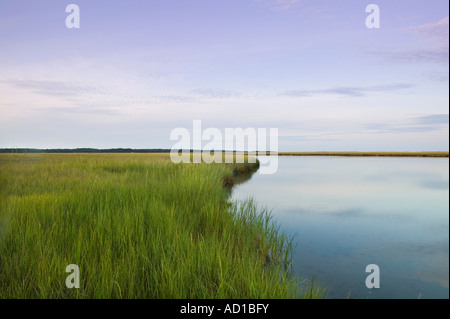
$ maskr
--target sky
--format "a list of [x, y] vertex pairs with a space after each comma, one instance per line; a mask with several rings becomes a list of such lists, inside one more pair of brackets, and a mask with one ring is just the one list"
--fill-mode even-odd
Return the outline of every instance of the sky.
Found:
[[[193, 120], [201, 120], [202, 128], [216, 127], [223, 132], [227, 128], [278, 128], [278, 151], [449, 151], [449, 2], [445, 0], [167, 0], [107, 0], [0, 0], [0, 148], [120, 148], [171, 148], [175, 142], [169, 138], [172, 131], [180, 127], [193, 131]], [[373, 3], [380, 8], [380, 28], [368, 28], [366, 7]], [[65, 10], [70, 3], [79, 6], [80, 28], [67, 28], [66, 19], [71, 13]]]

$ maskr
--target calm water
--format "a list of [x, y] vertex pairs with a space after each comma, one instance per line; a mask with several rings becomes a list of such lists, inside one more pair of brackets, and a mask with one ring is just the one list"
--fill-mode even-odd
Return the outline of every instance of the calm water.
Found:
[[[449, 158], [377, 158], [339, 157], [279, 157], [278, 172], [272, 176], [255, 173], [249, 181], [236, 187], [233, 192], [233, 198], [239, 200], [252, 197], [261, 205], [271, 209], [275, 220], [285, 232], [293, 236], [296, 243], [293, 259], [294, 272], [303, 277], [316, 278], [329, 287], [328, 298], [345, 298], [350, 294], [351, 298], [440, 298], [449, 298]], [[377, 264], [380, 269], [380, 288], [368, 289], [365, 284], [366, 276], [365, 269], [368, 264]]]

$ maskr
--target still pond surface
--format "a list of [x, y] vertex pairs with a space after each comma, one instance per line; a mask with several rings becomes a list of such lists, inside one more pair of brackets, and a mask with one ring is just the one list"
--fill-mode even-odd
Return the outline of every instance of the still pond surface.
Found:
[[[328, 287], [328, 298], [414, 298], [449, 298], [449, 158], [335, 157], [293, 157], [280, 157], [277, 174], [267, 175], [255, 173], [249, 181], [233, 188], [233, 200], [244, 200], [251, 197], [261, 206], [270, 209], [274, 220], [286, 234], [294, 236], [293, 267], [295, 273], [303, 278], [315, 278]], [[366, 268], [368, 264], [377, 264], [380, 270], [380, 288], [367, 289], [365, 282], [367, 277]]]

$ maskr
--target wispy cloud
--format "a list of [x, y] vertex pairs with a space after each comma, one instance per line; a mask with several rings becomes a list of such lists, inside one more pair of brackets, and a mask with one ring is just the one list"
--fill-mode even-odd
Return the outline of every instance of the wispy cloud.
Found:
[[284, 10], [293, 8], [299, 4], [300, 0], [276, 0], [274, 4], [275, 5], [279, 8]]
[[154, 96], [154, 97], [157, 101], [164, 102], [171, 102], [190, 103], [199, 103], [199, 100], [194, 97], [186, 95], [180, 94], [170, 94], [172, 95], [168, 95]]
[[[116, 79], [111, 82], [106, 81], [102, 83], [92, 82], [81, 82], [66, 80], [44, 80], [37, 77], [31, 78], [7, 79], [0, 79], [0, 84], [6, 88], [11, 87], [20, 90], [16, 92], [23, 92], [23, 96], [27, 96], [33, 103], [35, 94], [50, 98], [49, 103], [43, 103], [46, 99], [35, 99], [40, 102], [32, 107], [36, 110], [53, 114], [83, 114], [102, 115], [145, 116], [157, 114], [169, 118], [174, 110], [200, 109], [213, 100], [218, 103], [231, 99], [240, 99], [244, 95], [240, 92], [216, 88], [199, 88], [191, 90], [168, 90], [164, 88], [160, 90], [155, 89], [151, 90], [145, 85], [138, 81], [127, 82], [123, 79]], [[187, 113], [177, 111], [180, 116]]]
[[449, 114], [433, 114], [429, 115], [418, 115], [412, 116], [403, 121], [396, 123], [372, 123], [364, 125], [363, 129], [368, 133], [382, 134], [389, 133], [407, 133], [426, 132], [439, 131], [445, 128], [449, 129], [448, 128], [449, 122]]
[[289, 140], [297, 142], [338, 142], [350, 136], [367, 135], [374, 135], [378, 136], [387, 135], [407, 136], [407, 134], [438, 132], [445, 132], [449, 126], [449, 114], [429, 114], [427, 115], [413, 115], [402, 118], [387, 120], [383, 122], [368, 122], [359, 124], [353, 123], [343, 123], [332, 126], [324, 122], [320, 125], [315, 122], [317, 124], [313, 126], [307, 123], [300, 126], [286, 124], [280, 132], [280, 137], [284, 140]]
[[444, 82], [448, 82], [449, 80], [449, 72], [447, 71], [443, 71], [441, 72], [432, 72], [427, 75], [428, 79], [433, 80], [431, 81]]
[[300, 0], [253, 0], [256, 2], [267, 7], [274, 9], [278, 9], [285, 10], [293, 8], [293, 7], [297, 7], [300, 2]]
[[294, 13], [299, 16], [311, 15], [316, 17], [320, 17], [325, 16], [324, 13], [327, 5], [322, 4], [318, 6], [317, 2], [305, 0], [254, 0], [258, 3], [275, 11], [289, 11]]
[[365, 96], [371, 93], [388, 92], [406, 89], [416, 87], [412, 84], [390, 84], [392, 85], [387, 85], [364, 87], [350, 87], [352, 86], [331, 88], [319, 90], [291, 90], [283, 92], [281, 95], [285, 96], [294, 97], [309, 97], [327, 95], [332, 95], [344, 97], [358, 97]]
[[377, 55], [390, 62], [401, 63], [423, 63], [421, 62], [429, 63], [448, 64], [449, 60], [449, 50], [448, 46], [437, 46], [433, 48], [407, 51], [399, 52], [371, 52]]
[[205, 88], [198, 88], [200, 89], [195, 89], [190, 91], [189, 93], [200, 97], [209, 98], [216, 98], [220, 99], [233, 98], [240, 97], [242, 94], [239, 92], [228, 90], [217, 89]]
[[414, 33], [432, 41], [424, 48], [416, 48], [405, 51], [375, 51], [369, 53], [377, 55], [390, 62], [401, 63], [429, 63], [448, 64], [449, 60], [449, 18], [448, 16], [435, 23], [429, 23], [411, 27], [405, 28], [404, 31]]
[[19, 80], [0, 80], [1, 83], [6, 83], [14, 86], [20, 88], [28, 89], [36, 93], [46, 95], [52, 96], [67, 97], [78, 97], [83, 95], [96, 94], [102, 94], [106, 92], [104, 90], [94, 86], [86, 84], [81, 84], [72, 82], [56, 81], [44, 81], [38, 80], [23, 79]]
[[428, 115], [414, 116], [413, 119], [416, 123], [426, 125], [432, 125], [449, 124], [449, 114], [431, 114], [433, 115]]
[[399, 123], [401, 124], [393, 123], [371, 123], [365, 125], [361, 133], [378, 134], [401, 133], [421, 133], [435, 131], [438, 129], [436, 126], [426, 125], [418, 125]]
[[54, 113], [58, 112], [71, 113], [85, 113], [106, 115], [119, 114], [127, 114], [133, 111], [133, 109], [145, 103], [151, 103], [149, 97], [132, 94], [122, 94], [116, 90], [113, 86], [104, 85], [102, 86], [95, 83], [87, 83], [81, 84], [75, 81], [61, 81], [42, 80], [34, 78], [35, 79], [16, 79], [0, 80], [0, 84], [6, 84], [15, 88], [21, 89], [26, 97], [28, 92], [48, 97], [60, 99], [56, 107], [54, 100], [47, 105], [39, 105], [43, 103], [38, 103], [37, 109], [48, 112]]
[[448, 43], [449, 33], [449, 18], [448, 16], [435, 23], [430, 23], [424, 24], [417, 26], [408, 28], [408, 30], [424, 35], [436, 40]]

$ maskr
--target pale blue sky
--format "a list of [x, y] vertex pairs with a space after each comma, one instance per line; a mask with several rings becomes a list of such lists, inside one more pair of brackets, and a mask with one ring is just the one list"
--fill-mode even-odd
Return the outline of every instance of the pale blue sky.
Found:
[[[192, 120], [202, 120], [203, 127], [232, 128], [278, 128], [280, 151], [356, 150], [395, 150], [399, 151], [448, 150], [449, 105], [448, 76], [448, 0], [421, 1], [401, 0], [366, 1], [356, 0], [178, 0], [153, 1], [81, 0], [66, 1], [46, 0], [0, 0], [0, 147], [72, 148], [77, 147], [94, 147], [169, 148], [175, 143], [169, 139], [171, 130], [177, 127], [192, 129]], [[366, 5], [376, 3], [381, 11], [381, 29], [366, 29]], [[65, 8], [72, 2], [80, 7], [80, 29], [67, 29]]]

